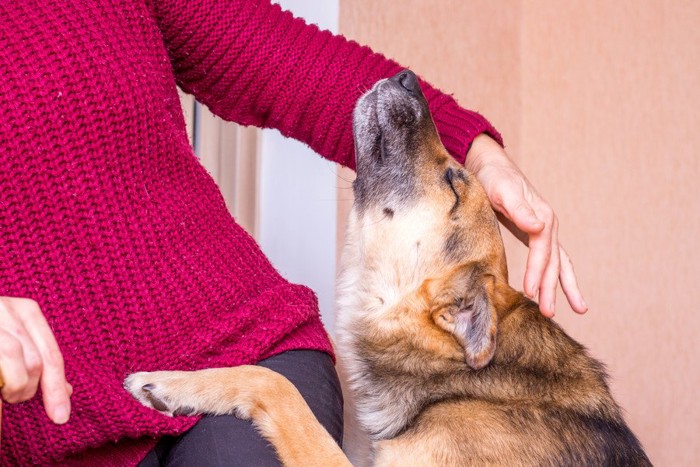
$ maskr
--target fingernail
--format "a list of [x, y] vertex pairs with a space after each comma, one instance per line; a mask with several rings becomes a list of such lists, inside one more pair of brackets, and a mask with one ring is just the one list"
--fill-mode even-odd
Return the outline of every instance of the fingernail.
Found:
[[580, 299], [580, 304], [583, 309], [587, 310], [588, 308], [588, 306], [583, 298]]
[[53, 421], [57, 424], [63, 424], [67, 422], [69, 418], [70, 410], [69, 406], [65, 404], [60, 404], [54, 411]]
[[530, 291], [530, 295], [533, 300], [536, 296], [538, 291], [538, 285], [534, 285], [531, 289]]

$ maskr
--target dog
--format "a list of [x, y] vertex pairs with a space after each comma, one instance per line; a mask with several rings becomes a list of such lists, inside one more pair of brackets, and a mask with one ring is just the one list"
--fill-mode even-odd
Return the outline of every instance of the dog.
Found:
[[[473, 175], [453, 160], [442, 145], [415, 74], [407, 70], [379, 82], [357, 102], [353, 117], [358, 176], [353, 185], [355, 200], [350, 216], [338, 284], [337, 352], [344, 363], [362, 427], [371, 435], [376, 466], [552, 465], [603, 465], [646, 466], [651, 464], [610, 393], [602, 364], [590, 357], [584, 347], [565, 334], [558, 325], [540, 314], [537, 304], [509, 286], [504, 249], [497, 220], [484, 191]], [[351, 464], [317, 421], [292, 384], [274, 371], [252, 366], [195, 371], [139, 373], [128, 376], [124, 386], [145, 405], [169, 414], [233, 414], [251, 421], [275, 449], [282, 464], [289, 466], [346, 466]]]

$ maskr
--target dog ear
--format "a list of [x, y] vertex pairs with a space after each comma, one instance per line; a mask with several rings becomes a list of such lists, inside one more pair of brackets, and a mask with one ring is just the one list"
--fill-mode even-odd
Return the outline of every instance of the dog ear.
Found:
[[486, 273], [480, 265], [472, 263], [460, 267], [453, 271], [444, 278], [433, 282], [431, 287], [435, 293], [431, 302], [431, 312], [433, 320], [439, 327], [453, 335], [463, 348], [467, 364], [474, 369], [481, 369], [490, 362], [496, 350], [497, 336], [497, 317], [492, 297], [494, 293], [495, 279], [493, 275]]

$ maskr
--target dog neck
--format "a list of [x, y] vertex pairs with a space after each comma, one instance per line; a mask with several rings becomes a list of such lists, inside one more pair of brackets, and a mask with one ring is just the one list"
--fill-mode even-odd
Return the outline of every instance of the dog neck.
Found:
[[[541, 315], [536, 304], [502, 282], [495, 297], [499, 325], [497, 349], [491, 363], [479, 370], [473, 370], [466, 364], [462, 353], [448, 348], [432, 348], [429, 357], [416, 342], [439, 342], [439, 336], [425, 335], [427, 327], [415, 326], [420, 335], [413, 336], [404, 330], [402, 340], [393, 339], [390, 328], [379, 329], [360, 318], [349, 328], [339, 329], [340, 357], [349, 369], [349, 383], [357, 400], [358, 418], [373, 440], [391, 439], [404, 431], [428, 404], [456, 397], [498, 404], [516, 404], [557, 405], [560, 409], [593, 414], [605, 413], [612, 418], [619, 412], [612, 398], [600, 398], [601, 393], [609, 394], [599, 363], [588, 356], [580, 345], [566, 335], [555, 323]], [[603, 387], [605, 391], [589, 391], [591, 385]]]
[[[589, 356], [585, 348], [566, 334], [557, 323], [541, 315], [538, 304], [506, 285], [499, 287], [496, 299], [498, 314], [498, 344], [492, 362], [480, 372], [472, 372], [465, 380], [465, 386], [469, 388], [471, 397], [505, 403], [513, 402], [546, 405], [556, 405], [563, 409], [592, 414], [606, 413], [611, 418], [617, 417], [618, 409], [608, 390], [604, 369], [600, 363]], [[601, 391], [592, 391], [591, 387], [598, 387]], [[507, 377], [510, 384], [501, 384]]]

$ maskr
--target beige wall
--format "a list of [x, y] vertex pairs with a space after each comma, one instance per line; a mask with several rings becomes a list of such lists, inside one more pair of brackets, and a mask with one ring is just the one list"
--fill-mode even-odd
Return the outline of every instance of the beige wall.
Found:
[[[504, 134], [508, 150], [557, 211], [561, 221], [560, 235], [572, 257], [591, 312], [581, 318], [569, 310], [560, 294], [557, 321], [608, 365], [613, 390], [655, 465], [672, 466], [700, 464], [700, 409], [694, 394], [700, 384], [699, 308], [700, 296], [700, 191], [697, 187], [700, 166], [700, 1], [618, 1], [470, 0], [379, 2], [372, 0], [341, 0], [341, 32], [399, 60], [443, 89], [453, 92], [460, 102], [487, 115]], [[508, 240], [512, 284], [521, 289], [526, 250]]]

